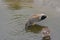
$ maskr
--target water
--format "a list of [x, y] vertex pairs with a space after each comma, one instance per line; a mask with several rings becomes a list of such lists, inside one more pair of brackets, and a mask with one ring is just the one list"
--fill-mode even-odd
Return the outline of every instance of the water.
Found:
[[[46, 5], [47, 5], [39, 9], [39, 8], [23, 8], [21, 10], [17, 10], [17, 11], [16, 10], [9, 10], [9, 9], [7, 9], [6, 5], [3, 5], [3, 4], [2, 5], [0, 4], [0, 40], [41, 40], [41, 34], [40, 33], [36, 34], [29, 32], [27, 33], [25, 32], [24, 28], [25, 28], [25, 23], [30, 16], [31, 15], [35, 13], [41, 13], [41, 12], [45, 12], [46, 15], [48, 15], [48, 18], [44, 22], [44, 23], [42, 23], [43, 25], [48, 26], [51, 31], [51, 37], [52, 37], [52, 40], [59, 40], [60, 39], [60, 35], [59, 34], [60, 34], [60, 4], [59, 1], [53, 0], [50, 1], [50, 3], [47, 4], [43, 4]], [[18, 15], [20, 14], [20, 16], [18, 17], [13, 15], [19, 14]], [[5, 3], [0, 0], [0, 3]], [[16, 17], [17, 17], [17, 20]], [[15, 18], [15, 19], [14, 19]]]

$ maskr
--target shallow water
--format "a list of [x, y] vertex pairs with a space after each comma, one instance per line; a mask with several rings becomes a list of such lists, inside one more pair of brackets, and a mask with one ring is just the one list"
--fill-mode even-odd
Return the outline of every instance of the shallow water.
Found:
[[[51, 4], [46, 4], [46, 6], [40, 9], [36, 8], [23, 8], [20, 10], [11, 10], [7, 9], [6, 5], [1, 4], [1, 3], [5, 3], [0, 0], [0, 40], [41, 40], [41, 34], [39, 33], [37, 34], [29, 32], [26, 33], [25, 30], [25, 23], [30, 16], [31, 15], [35, 13], [37, 13], [46, 12], [44, 13], [48, 15], [48, 18], [42, 22], [42, 25], [47, 26], [48, 26], [51, 31], [51, 36], [52, 40], [59, 40], [60, 38], [60, 34], [59, 36], [60, 32], [60, 8], [59, 10], [60, 6], [60, 5], [58, 1], [53, 0], [50, 2], [54, 4], [53, 5], [52, 7]], [[44, 9], [47, 8], [46, 10]], [[56, 4], [55, 5], [55, 3], [56, 3]], [[17, 15], [17, 16], [16, 17], [16, 15]]]

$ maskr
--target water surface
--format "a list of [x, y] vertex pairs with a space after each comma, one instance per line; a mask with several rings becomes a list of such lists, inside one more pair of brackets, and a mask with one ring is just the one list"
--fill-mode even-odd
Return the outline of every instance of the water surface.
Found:
[[[36, 8], [23, 8], [20, 10], [11, 10], [7, 9], [6, 5], [3, 5], [3, 3], [5, 3], [0, 0], [0, 40], [41, 40], [41, 34], [40, 33], [36, 34], [30, 32], [26, 33], [25, 30], [25, 23], [28, 19], [30, 16], [31, 15], [35, 13], [40, 13], [44, 12], [47, 16], [48, 14], [48, 18], [42, 22], [42, 25], [47, 26], [48, 26], [51, 31], [51, 34], [52, 40], [59, 40], [60, 38], [60, 2], [56, 0], [55, 2], [55, 0], [51, 0], [49, 4], [47, 1], [45, 5], [44, 3], [45, 6], [44, 7], [40, 9]], [[48, 4], [47, 5], [47, 3], [48, 3]], [[17, 16], [16, 17], [16, 15], [17, 15]]]

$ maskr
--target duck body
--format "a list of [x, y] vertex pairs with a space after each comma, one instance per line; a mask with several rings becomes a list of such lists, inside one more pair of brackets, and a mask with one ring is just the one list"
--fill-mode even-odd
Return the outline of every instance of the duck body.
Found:
[[33, 25], [37, 24], [36, 23], [41, 21], [45, 19], [46, 18], [48, 17], [44, 14], [33, 14], [28, 20], [25, 25], [27, 27]]

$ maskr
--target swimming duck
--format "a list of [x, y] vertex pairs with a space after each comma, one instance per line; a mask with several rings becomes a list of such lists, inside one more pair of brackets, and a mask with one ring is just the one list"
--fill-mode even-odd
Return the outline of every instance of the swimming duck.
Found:
[[43, 14], [33, 14], [28, 20], [25, 25], [27, 27], [33, 25], [37, 24], [35, 23], [38, 22], [39, 22], [47, 18], [47, 15]]

